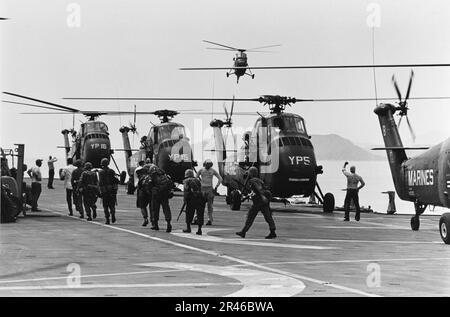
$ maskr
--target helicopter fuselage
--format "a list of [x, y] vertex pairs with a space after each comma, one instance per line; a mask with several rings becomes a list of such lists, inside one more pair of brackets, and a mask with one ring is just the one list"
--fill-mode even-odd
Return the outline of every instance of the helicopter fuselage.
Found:
[[418, 156], [405, 161], [403, 165], [403, 191], [404, 191], [402, 199], [408, 200], [413, 202], [418, 201], [423, 204], [450, 208], [450, 198], [449, 194], [450, 190], [450, 138], [439, 144], [434, 146], [427, 151]]
[[224, 163], [219, 162], [227, 153], [223, 151], [217, 151], [217, 147], [221, 142], [222, 135], [219, 127], [214, 127], [216, 142], [216, 150], [218, 154], [219, 169], [224, 179], [224, 184], [232, 189], [238, 189], [242, 190], [246, 181], [246, 170], [252, 165], [259, 169], [260, 175], [275, 197], [285, 198], [297, 195], [309, 196], [314, 193], [317, 176], [321, 171], [317, 166], [313, 146], [306, 131], [303, 118], [294, 114], [281, 113], [272, 114], [268, 117], [258, 119], [252, 131], [248, 144], [241, 148], [239, 158], [245, 158], [238, 162], [233, 162], [233, 158], [225, 158]]
[[434, 146], [416, 157], [408, 159], [399, 134], [393, 115], [397, 111], [396, 107], [390, 104], [381, 104], [373, 110], [378, 115], [393, 179], [396, 191], [400, 199], [417, 203], [424, 205], [430, 205], [450, 208], [450, 138], [441, 143]]
[[94, 168], [100, 168], [100, 163], [103, 158], [107, 158], [110, 159], [111, 151], [111, 147], [107, 125], [100, 121], [88, 121], [80, 125], [81, 126], [80, 130], [73, 140], [73, 143], [68, 156], [77, 159], [81, 159], [83, 163], [91, 162]]
[[181, 183], [184, 179], [184, 173], [186, 169], [193, 168], [194, 164], [192, 156], [192, 150], [189, 141], [185, 136], [184, 126], [174, 122], [166, 122], [151, 127], [148, 135], [138, 151], [129, 157], [129, 167], [128, 172], [131, 177], [134, 173], [134, 169], [138, 166], [139, 161], [145, 161], [148, 157], [156, 165], [166, 172], [172, 179], [175, 183]]

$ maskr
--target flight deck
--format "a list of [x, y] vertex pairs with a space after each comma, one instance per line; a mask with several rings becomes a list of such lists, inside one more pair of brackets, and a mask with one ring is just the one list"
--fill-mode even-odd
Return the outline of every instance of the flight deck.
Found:
[[216, 197], [213, 226], [203, 226], [203, 236], [195, 235], [195, 224], [191, 233], [183, 233], [185, 214], [176, 220], [182, 205], [182, 198], [179, 192], [171, 201], [173, 231], [166, 234], [165, 220], [160, 219], [160, 231], [141, 226], [143, 220], [139, 209], [135, 207], [137, 197], [127, 194], [124, 185], [119, 188], [116, 224], [105, 226], [101, 200], [97, 202], [97, 219], [91, 222], [79, 218], [75, 210], [73, 216], [68, 216], [65, 194], [61, 181], [55, 180], [55, 190], [43, 189], [39, 204], [40, 212], [27, 211], [27, 215], [18, 217], [17, 223], [0, 224], [0, 296], [116, 296], [219, 297], [376, 296], [450, 296], [450, 249], [439, 237], [438, 216], [423, 216], [420, 231], [411, 231], [408, 216], [371, 213], [362, 213], [360, 222], [356, 222], [351, 212], [351, 222], [343, 222], [343, 213], [339, 211], [329, 214], [322, 213], [322, 209], [271, 203], [278, 237], [272, 240], [263, 239], [269, 230], [260, 213], [244, 240], [235, 234], [243, 226], [250, 203], [243, 203], [240, 211], [232, 211], [225, 203], [224, 197]]

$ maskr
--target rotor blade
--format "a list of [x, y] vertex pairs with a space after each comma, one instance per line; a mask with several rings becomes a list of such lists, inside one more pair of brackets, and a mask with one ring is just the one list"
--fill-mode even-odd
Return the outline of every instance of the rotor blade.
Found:
[[393, 75], [392, 77], [392, 81], [398, 96], [399, 101], [402, 102], [402, 98], [401, 93], [397, 84], [396, 79], [395, 81], [395, 76]]
[[398, 124], [397, 125], [399, 129], [400, 127], [403, 116], [400, 116], [400, 118]]
[[409, 130], [412, 138], [413, 142], [415, 142], [416, 136], [410, 123], [408, 116], [406, 116], [406, 119]]
[[281, 44], [277, 44], [275, 45], [271, 45], [256, 47], [248, 49], [247, 50], [247, 51], [259, 49], [274, 47], [278, 47], [282, 45]]
[[258, 50], [248, 50], [245, 52], [250, 52], [265, 53], [277, 53], [274, 51]]
[[231, 107], [230, 120], [232, 116], [233, 115], [234, 105], [234, 101], [235, 97], [233, 95], [233, 99]]
[[226, 116], [226, 120], [230, 119], [229, 118], [228, 111], [226, 107], [225, 103], [224, 101], [223, 106]]
[[[62, 99], [73, 100], [96, 100], [100, 101], [117, 100], [121, 100], [136, 101], [141, 100], [150, 101], [154, 100], [163, 101], [234, 101], [254, 101], [259, 102], [259, 98], [238, 98], [234, 99], [228, 98], [174, 98], [152, 97], [68, 97]], [[382, 98], [331, 98], [309, 99], [296, 99], [297, 102], [345, 102], [365, 101], [386, 100], [396, 100], [398, 97], [386, 97]], [[410, 100], [446, 100], [450, 99], [450, 96], [439, 96], [435, 97], [426, 96], [422, 97], [411, 97]], [[197, 114], [195, 113], [184, 113], [187, 114]]]
[[240, 50], [237, 48], [233, 47], [217, 43], [205, 40], [202, 41], [204, 42], [215, 45], [227, 48], [234, 50]]
[[[367, 64], [353, 65], [315, 65], [281, 66], [251, 66], [252, 69], [266, 70], [275, 69], [340, 69], [363, 68], [400, 68], [423, 67], [450, 67], [450, 63], [431, 63], [429, 64], [379, 64], [371, 65]], [[248, 67], [210, 67], [208, 68], [179, 68], [182, 70], [218, 70], [241, 69], [245, 69]]]
[[45, 104], [59, 108], [66, 110], [68, 110], [74, 112], [79, 112], [79, 110], [65, 106], [49, 102], [33, 98], [18, 94], [7, 92], [4, 91], [3, 93], [9, 95], [25, 99], [41, 103]]
[[75, 112], [50, 107], [37, 105], [25, 103], [9, 101], [5, 100], [2, 100], [2, 102], [13, 104], [23, 105], [28, 106], [40, 108], [49, 109], [57, 111], [61, 111], [58, 113], [73, 113]]
[[[51, 115], [56, 114], [54, 115], [67, 114], [72, 114], [72, 112], [66, 112], [63, 111], [59, 112], [24, 112], [20, 114], [30, 114], [47, 115]], [[187, 113], [183, 115], [194, 115], [198, 116], [200, 115], [211, 116], [211, 112], [200, 112], [196, 113]], [[103, 112], [87, 112], [81, 114], [88, 115], [92, 114], [111, 115], [120, 115], [118, 114], [114, 114]], [[249, 116], [254, 116], [256, 112], [237, 112], [236, 114], [240, 115]], [[154, 114], [152, 113], [138, 112], [137, 114]], [[132, 115], [131, 111], [128, 115]], [[267, 114], [269, 113], [265, 113], [263, 114]], [[122, 115], [124, 115], [123, 112]]]
[[409, 82], [407, 91], [405, 99], [406, 102], [408, 100], [411, 88], [412, 82], [414, 75], [413, 69], [412, 71], [411, 69], [411, 73]]
[[218, 48], [217, 48], [207, 47], [206, 49], [214, 50], [218, 50], [231, 51], [237, 51], [234, 49]]

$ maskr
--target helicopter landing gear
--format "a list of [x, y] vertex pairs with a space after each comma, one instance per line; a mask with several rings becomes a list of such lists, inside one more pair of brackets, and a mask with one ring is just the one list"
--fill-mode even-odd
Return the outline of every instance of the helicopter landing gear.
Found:
[[129, 195], [133, 195], [135, 191], [136, 188], [134, 186], [134, 177], [132, 176], [130, 176], [127, 185], [127, 194]]
[[326, 213], [331, 213], [334, 211], [335, 207], [335, 199], [333, 194], [328, 192], [324, 195], [317, 181], [316, 183], [316, 187], [317, 191], [315, 190], [312, 195], [314, 195], [323, 206], [323, 212]]
[[237, 190], [233, 190], [230, 195], [230, 206], [231, 210], [240, 210], [241, 205], [242, 197], [241, 193]]
[[127, 172], [126, 171], [122, 171], [120, 175], [120, 184], [123, 185], [125, 184], [125, 180], [127, 175]]
[[445, 244], [450, 244], [450, 213], [444, 213], [441, 217], [439, 223], [439, 228], [441, 237]]
[[416, 201], [414, 204], [416, 213], [415, 216], [412, 217], [410, 222], [411, 224], [411, 229], [414, 231], [418, 231], [420, 227], [420, 216], [425, 210], [427, 206], [428, 205], [422, 204]]
[[335, 199], [333, 194], [331, 193], [326, 193], [324, 197], [323, 198], [323, 212], [328, 213], [332, 213], [335, 207]]

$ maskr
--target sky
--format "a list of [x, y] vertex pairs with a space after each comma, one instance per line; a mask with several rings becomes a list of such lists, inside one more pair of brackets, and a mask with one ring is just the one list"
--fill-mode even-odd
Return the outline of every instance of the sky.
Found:
[[[152, 111], [163, 108], [180, 110], [197, 109], [209, 113], [200, 117], [181, 115], [175, 119], [194, 132], [194, 122], [202, 121], [205, 137], [211, 134], [208, 125], [212, 117], [223, 118], [222, 102], [81, 101], [63, 100], [62, 97], [225, 97], [255, 98], [263, 94], [277, 94], [303, 98], [338, 98], [375, 97], [373, 69], [329, 70], [255, 70], [255, 79], [241, 77], [239, 85], [234, 78], [226, 78], [225, 71], [180, 71], [179, 67], [226, 67], [232, 64], [233, 52], [208, 50], [205, 40], [246, 48], [277, 44], [282, 46], [271, 49], [274, 53], [249, 53], [249, 66], [359, 64], [372, 64], [373, 35], [376, 64], [437, 63], [450, 63], [450, 2], [445, 0], [417, 1], [364, 1], [358, 0], [286, 1], [262, 0], [258, 1], [212, 0], [181, 1], [57, 0], [36, 1], [30, 0], [3, 0], [0, 4], [0, 16], [11, 18], [0, 22], [1, 50], [1, 89], [42, 99], [83, 110], [130, 110], [135, 103], [138, 111]], [[31, 164], [35, 158], [53, 155], [62, 159], [64, 155], [61, 130], [72, 127], [72, 115], [26, 115], [21, 113], [42, 110], [2, 103], [0, 109], [1, 120], [0, 145], [10, 149], [14, 143], [25, 143], [26, 163]], [[373, 102], [298, 103], [288, 110], [304, 117], [309, 134], [337, 134], [359, 144], [369, 146], [382, 145], [380, 129]], [[411, 100], [409, 118], [417, 135], [416, 145], [432, 145], [450, 137], [450, 101], [415, 101]], [[411, 96], [450, 96], [450, 68], [416, 69]], [[395, 72], [401, 91], [405, 93], [411, 69], [377, 69], [375, 78], [379, 98], [396, 96], [390, 79]], [[236, 111], [255, 111], [255, 117], [236, 115], [233, 119], [236, 131], [241, 131], [253, 125], [257, 111], [265, 111], [261, 105], [254, 103], [236, 103]], [[131, 117], [101, 117], [109, 126], [113, 148], [123, 148], [119, 127], [130, 122]], [[140, 116], [137, 120], [139, 135], [147, 135], [151, 122], [158, 122], [154, 116]], [[413, 145], [405, 124], [401, 130], [405, 145]], [[86, 118], [77, 114], [75, 129]], [[375, 29], [367, 23], [371, 21], [380, 22]], [[122, 155], [117, 154], [120, 165], [124, 166]], [[140, 137], [136, 136], [133, 143], [136, 147]], [[3, 100], [18, 100], [2, 95]]]

